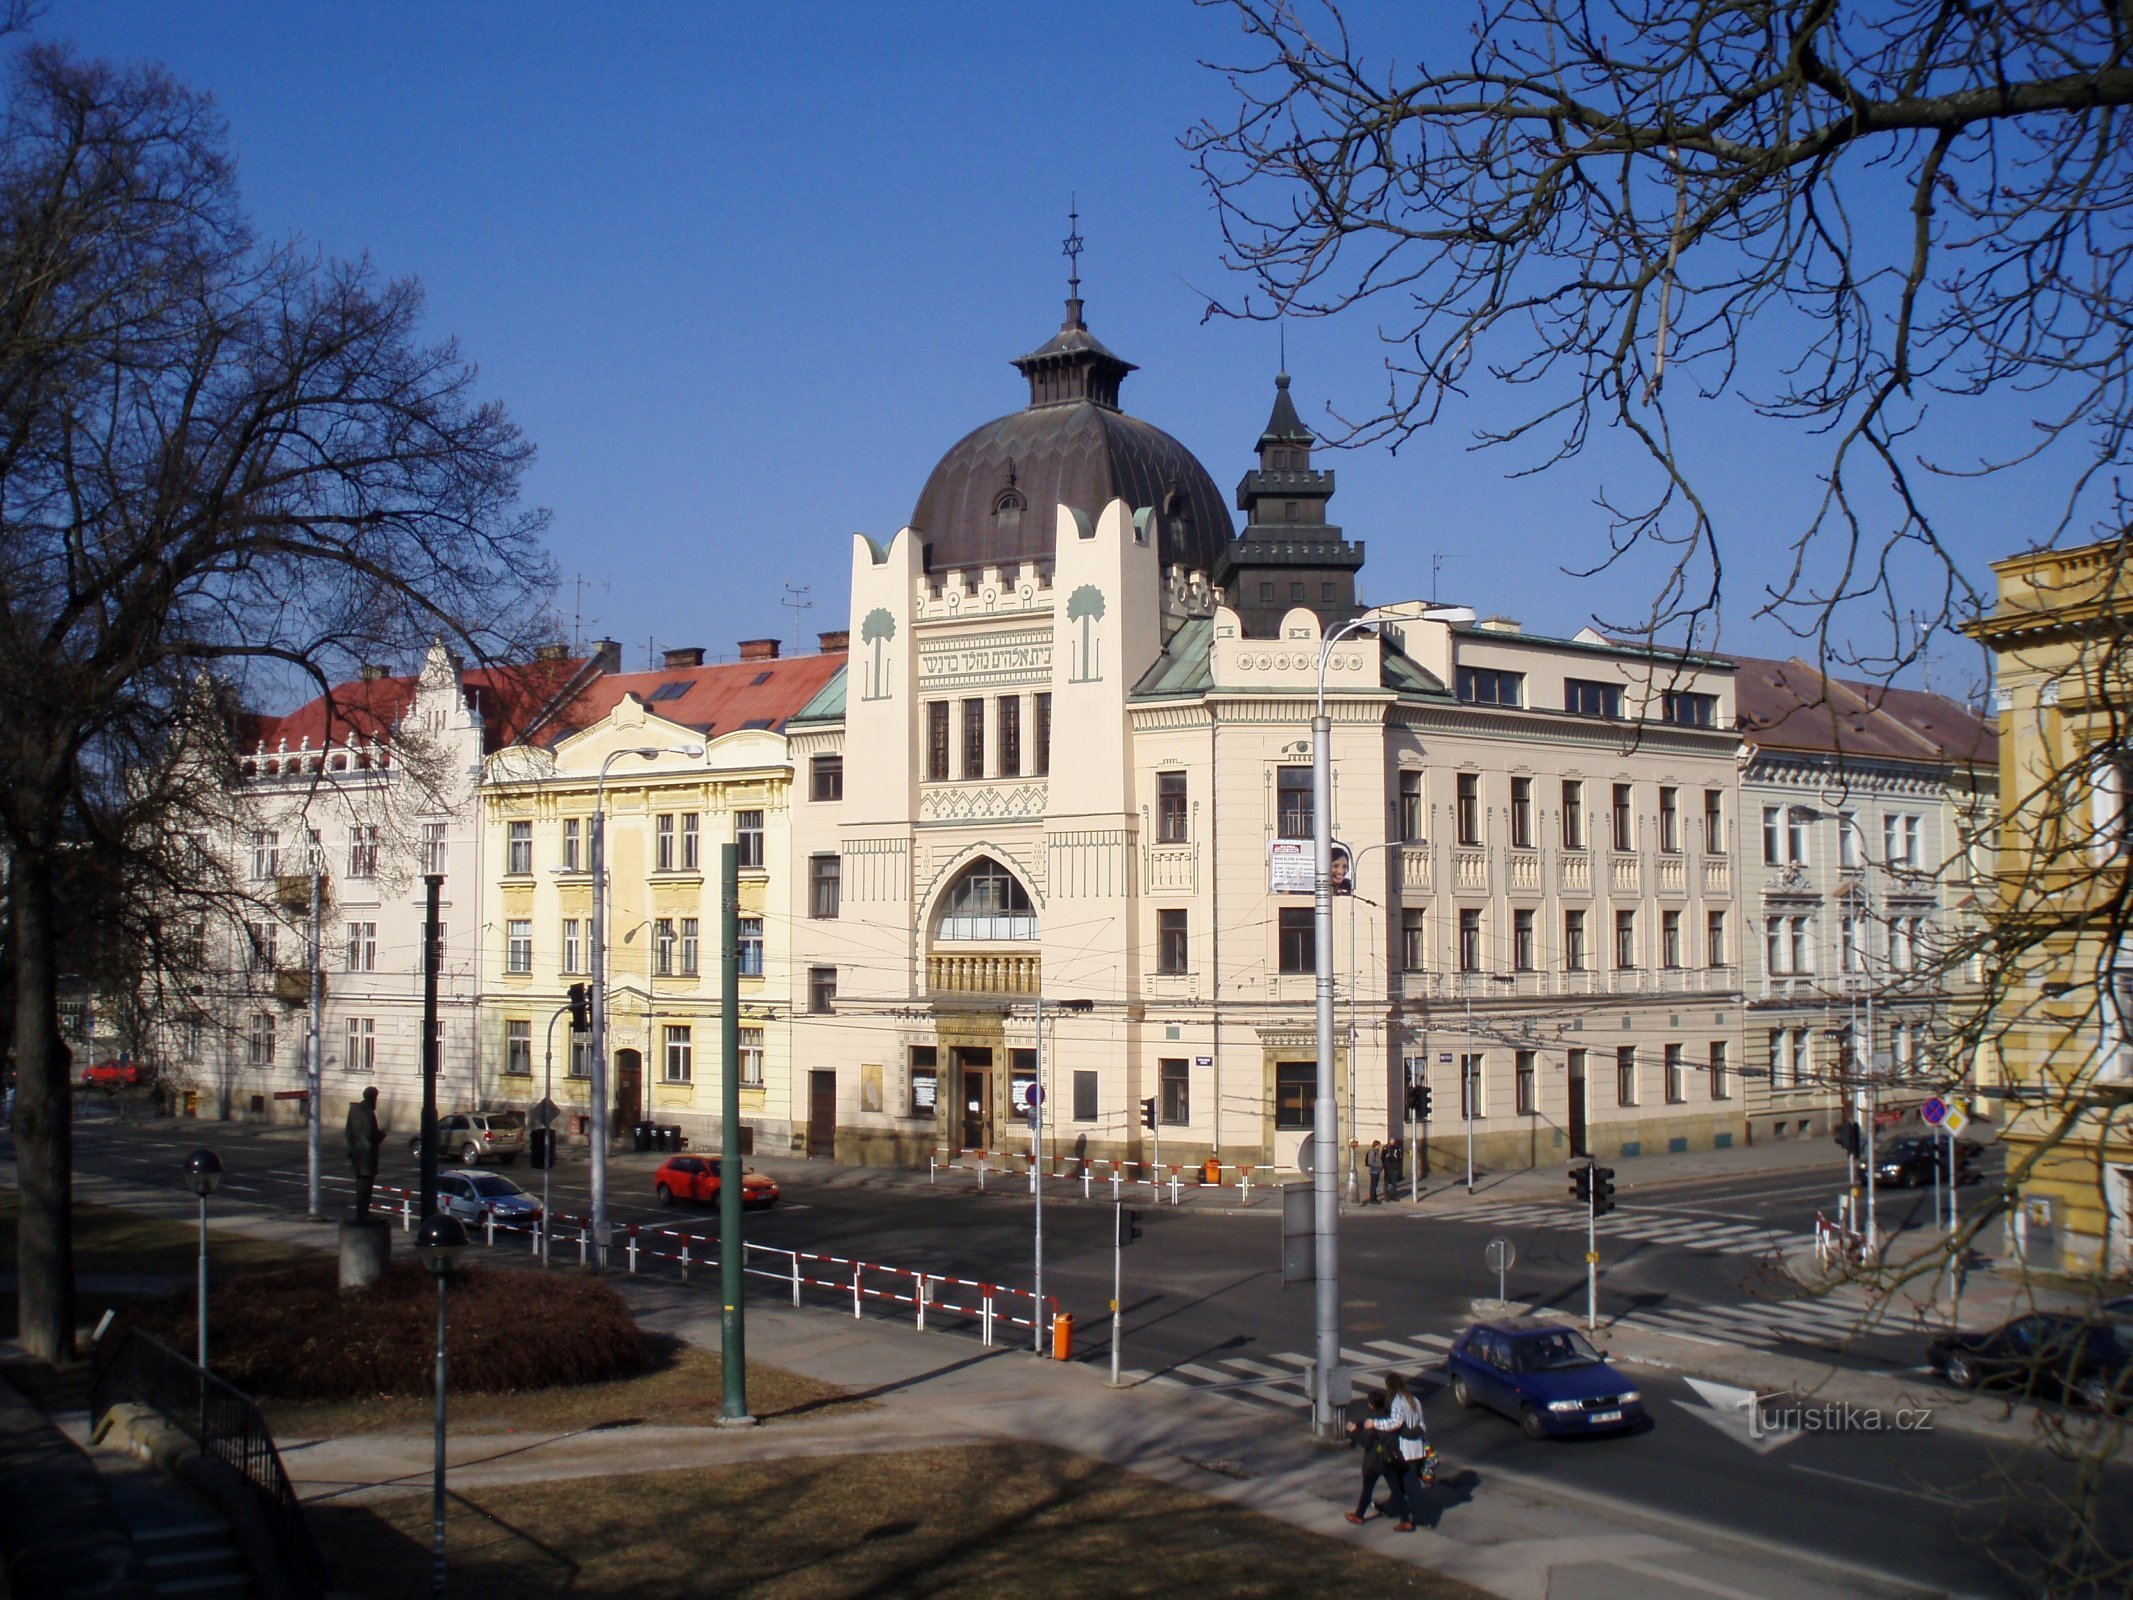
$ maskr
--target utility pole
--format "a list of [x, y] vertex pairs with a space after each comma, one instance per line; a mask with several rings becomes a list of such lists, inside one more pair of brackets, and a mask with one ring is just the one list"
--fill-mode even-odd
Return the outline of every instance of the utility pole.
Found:
[[440, 917], [443, 873], [425, 874], [426, 900], [423, 952], [424, 991], [423, 1004], [421, 1144], [418, 1205], [422, 1219], [435, 1215], [439, 1159], [437, 1121], [437, 1079], [440, 1068], [440, 1043], [438, 1035], [438, 998], [441, 936]]
[[721, 944], [721, 1147], [719, 1200], [721, 1292], [722, 1426], [752, 1426], [756, 1420], [748, 1413], [746, 1389], [744, 1296], [743, 1183], [740, 1143], [739, 1036], [738, 845], [730, 840], [720, 846]]
[[313, 1220], [322, 1217], [322, 1085], [321, 1030], [323, 975], [322, 942], [322, 908], [324, 881], [324, 860], [316, 845], [311, 847], [310, 936], [310, 968], [306, 1067], [307, 1212]]
[[1031, 1135], [1031, 1177], [1033, 1200], [1033, 1230], [1034, 1276], [1032, 1321], [1034, 1353], [1041, 1357], [1044, 1349], [1043, 1286], [1043, 1224], [1042, 1151], [1041, 1146], [1045, 1073], [1043, 1051], [1044, 1000], [1040, 991], [1035, 1000], [1035, 1077], [1031, 1086], [1028, 1116]]

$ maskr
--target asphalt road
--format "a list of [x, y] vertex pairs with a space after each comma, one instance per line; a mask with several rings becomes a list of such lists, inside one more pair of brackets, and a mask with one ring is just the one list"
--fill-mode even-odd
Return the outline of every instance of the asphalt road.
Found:
[[[2070, 1470], [2031, 1443], [2000, 1442], [1955, 1428], [1791, 1433], [1759, 1441], [1681, 1375], [1638, 1369], [1654, 1425], [1632, 1437], [1532, 1444], [1504, 1417], [1458, 1411], [1433, 1371], [1449, 1338], [1472, 1319], [1471, 1302], [1497, 1289], [1482, 1260], [1488, 1239], [1510, 1238], [1518, 1253], [1507, 1284], [1511, 1299], [1581, 1309], [1586, 1239], [1566, 1196], [1552, 1200], [1439, 1199], [1419, 1213], [1398, 1204], [1348, 1213], [1342, 1227], [1343, 1340], [1357, 1360], [1421, 1375], [1433, 1434], [1449, 1463], [1705, 1528], [1713, 1533], [1900, 1578], [1934, 1592], [2028, 1596], [2039, 1587], [2025, 1551], [2048, 1535], [2050, 1494], [2065, 1489]], [[1801, 1237], [1842, 1181], [1835, 1151], [1826, 1181], [1820, 1174], [1726, 1178], [1649, 1190], [1625, 1188], [1619, 1236], [1603, 1241], [1602, 1316], [1661, 1326], [1766, 1332], [1770, 1348], [1829, 1352], [1829, 1359], [1924, 1386], [1917, 1336], [1876, 1334], [1848, 1341], [1844, 1316], [1797, 1300], [1748, 1247], [1760, 1229]], [[1303, 1427], [1301, 1364], [1312, 1345], [1312, 1295], [1279, 1283], [1279, 1206], [1271, 1196], [1250, 1209], [1139, 1204], [1145, 1236], [1124, 1255], [1124, 1367], [1221, 1390], [1282, 1426]], [[983, 1196], [965, 1174], [929, 1187], [920, 1177], [765, 1159], [786, 1192], [778, 1208], [745, 1218], [751, 1242], [1021, 1287], [1032, 1281], [1032, 1208], [1025, 1184], [994, 1179]], [[181, 1156], [196, 1143], [213, 1142], [229, 1170], [217, 1203], [303, 1211], [304, 1149], [292, 1132], [173, 1122], [113, 1122], [88, 1115], [77, 1129], [81, 1170], [178, 1188]], [[1078, 1317], [1077, 1359], [1108, 1363], [1112, 1208], [1061, 1182], [1046, 1189], [1045, 1291]], [[611, 1164], [614, 1221], [716, 1236], [715, 1210], [659, 1207], [649, 1191], [659, 1156], [630, 1154]], [[2133, 1551], [2133, 1486], [2115, 1466], [2106, 1541]], [[586, 1205], [586, 1162], [569, 1158], [551, 1174], [557, 1211], [581, 1214]], [[380, 1183], [413, 1186], [416, 1172], [402, 1136], [387, 1143]], [[330, 1210], [345, 1206], [350, 1185], [329, 1137], [326, 1170]], [[1898, 1225], [1913, 1201], [1922, 1227], [1933, 1203], [1930, 1192], [1898, 1197], [1883, 1226]], [[504, 1170], [538, 1192], [540, 1176], [522, 1163]], [[870, 1312], [908, 1317], [909, 1307], [883, 1304]]]

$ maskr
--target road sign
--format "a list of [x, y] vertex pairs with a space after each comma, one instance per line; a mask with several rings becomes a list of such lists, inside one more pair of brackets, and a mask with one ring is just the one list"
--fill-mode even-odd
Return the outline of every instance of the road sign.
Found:
[[1044, 1090], [1041, 1085], [1032, 1082], [1026, 1086], [1025, 1103], [1032, 1107], [1043, 1104], [1045, 1096]]
[[530, 1109], [529, 1118], [535, 1127], [544, 1129], [552, 1127], [560, 1113], [560, 1107], [550, 1098], [545, 1098]]
[[1948, 1103], [1937, 1097], [1927, 1098], [1920, 1108], [1920, 1117], [1928, 1126], [1939, 1127], [1948, 1111]]
[[1508, 1239], [1499, 1237], [1491, 1240], [1486, 1247], [1485, 1260], [1489, 1270], [1500, 1273], [1505, 1272], [1515, 1260], [1515, 1246]]
[[1214, 1063], [1214, 1057], [1206, 1055], [1195, 1056], [1195, 1064], [1199, 1066], [1212, 1066]]
[[1952, 1136], [1960, 1134], [1970, 1119], [1960, 1102], [1950, 1101], [1947, 1105], [1939, 1126]]

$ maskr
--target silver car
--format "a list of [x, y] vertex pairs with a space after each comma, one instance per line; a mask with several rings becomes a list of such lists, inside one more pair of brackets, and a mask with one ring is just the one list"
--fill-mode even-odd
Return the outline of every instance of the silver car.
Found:
[[478, 1224], [492, 1214], [500, 1225], [529, 1226], [542, 1218], [541, 1202], [511, 1179], [498, 1174], [474, 1170], [458, 1170], [439, 1174], [438, 1182], [439, 1207], [465, 1222]]
[[[437, 1121], [439, 1161], [456, 1157], [463, 1165], [474, 1166], [491, 1160], [507, 1164], [515, 1161], [526, 1145], [526, 1120], [524, 1114], [513, 1110], [441, 1115]], [[419, 1131], [409, 1141], [410, 1154], [419, 1158], [422, 1150]]]

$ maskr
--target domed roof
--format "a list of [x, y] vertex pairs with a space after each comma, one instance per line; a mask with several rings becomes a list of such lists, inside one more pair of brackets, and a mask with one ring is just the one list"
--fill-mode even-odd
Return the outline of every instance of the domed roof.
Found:
[[1115, 497], [1135, 510], [1153, 507], [1158, 525], [1160, 563], [1205, 571], [1236, 535], [1225, 500], [1202, 464], [1181, 443], [1160, 429], [1118, 410], [1118, 386], [1132, 366], [1105, 348], [1083, 325], [1080, 298], [1068, 299], [1066, 323], [1046, 345], [1014, 363], [1030, 381], [1031, 405], [970, 432], [944, 455], [927, 480], [909, 522], [925, 541], [929, 572], [1007, 565], [1053, 555], [1058, 503], [1096, 515]]

